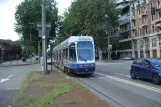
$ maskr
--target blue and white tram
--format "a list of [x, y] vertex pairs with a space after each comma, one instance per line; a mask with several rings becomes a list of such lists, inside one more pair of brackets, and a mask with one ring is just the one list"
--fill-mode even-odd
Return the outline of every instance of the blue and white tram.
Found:
[[91, 75], [94, 73], [96, 65], [95, 62], [95, 54], [94, 41], [92, 37], [90, 36], [70, 36], [69, 38], [64, 41], [60, 44], [55, 47], [54, 46], [53, 52], [53, 56], [56, 63], [54, 64], [58, 67], [62, 69], [66, 72], [68, 73], [72, 73], [80, 75], [80, 74]]

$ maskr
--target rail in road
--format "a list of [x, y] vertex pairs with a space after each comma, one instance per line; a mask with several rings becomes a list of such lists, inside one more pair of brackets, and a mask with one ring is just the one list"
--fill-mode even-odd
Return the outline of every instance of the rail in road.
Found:
[[73, 78], [80, 82], [82, 85], [86, 87], [92, 91], [101, 98], [108, 102], [108, 103], [114, 107], [160, 107], [161, 103], [161, 85], [154, 85], [151, 81], [138, 79], [134, 80], [131, 80], [129, 70], [130, 72], [130, 64], [128, 63], [118, 63], [120, 62], [114, 63], [104, 63], [100, 62], [102, 63], [97, 63], [97, 65], [95, 73], [90, 77], [68, 76], [70, 77], [68, 78]]
[[[71, 77], [73, 78], [80, 82], [81, 84], [91, 90], [91, 89], [95, 91], [94, 93], [98, 93], [102, 96], [103, 96], [109, 100], [107, 101], [106, 99], [107, 103], [110, 99], [112, 103], [110, 104], [115, 107], [117, 106], [118, 107], [128, 107], [130, 104], [129, 105], [118, 99], [117, 99], [111, 95], [109, 95], [103, 91], [96, 87], [99, 87], [99, 85], [97, 86], [91, 84], [86, 81], [83, 80], [86, 79], [92, 79], [94, 80], [96, 78], [101, 78], [99, 77], [104, 78], [102, 77], [108, 78], [114, 81], [120, 82], [121, 85], [121, 83], [125, 83], [125, 84], [133, 86], [144, 89], [145, 93], [148, 89], [148, 91], [154, 92], [159, 95], [161, 95], [161, 90], [160, 88], [156, 88], [151, 86], [146, 85], [134, 82], [119, 78], [113, 76], [109, 76], [104, 74], [98, 73], [97, 72], [91, 77], [84, 77], [86, 78], [82, 77], [84, 78], [78, 77]], [[161, 103], [161, 102], [156, 101], [155, 100], [156, 99], [152, 100], [151, 100], [147, 98], [144, 99], [147, 99], [148, 99], [147, 104], [150, 102], [154, 102], [154, 103], [156, 102], [156, 105], [153, 106], [155, 107], [160, 107]], [[123, 96], [126, 98], [128, 98], [128, 96]], [[108, 87], [106, 90], [107, 91], [109, 91]], [[131, 107], [134, 107], [134, 105], [131, 105]], [[145, 106], [148, 107], [152, 107], [150, 106]], [[120, 92], [118, 91], [117, 91], [118, 93]], [[144, 102], [146, 100], [142, 101]], [[137, 107], [139, 107], [138, 105]], [[140, 107], [142, 107], [141, 105]], [[126, 93], [126, 90], [125, 91]]]
[[[127, 106], [123, 104], [109, 96], [100, 91], [94, 87], [87, 83], [83, 81], [79, 78], [75, 77], [72, 77], [75, 79], [80, 82], [83, 86], [88, 87], [89, 90], [89, 88], [93, 90], [92, 91], [94, 90], [96, 92], [108, 99], [115, 103], [116, 105], [121, 107], [125, 107]], [[112, 105], [113, 105], [113, 104], [112, 103]]]

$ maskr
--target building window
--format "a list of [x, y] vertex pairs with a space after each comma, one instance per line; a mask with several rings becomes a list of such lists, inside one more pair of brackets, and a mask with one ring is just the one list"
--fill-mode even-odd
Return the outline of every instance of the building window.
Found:
[[144, 44], [143, 41], [144, 40], [141, 40], [139, 41], [140, 49], [142, 49]]
[[156, 39], [157, 38], [153, 38], [152, 41], [152, 47], [156, 47], [157, 46]]
[[159, 11], [159, 18], [161, 18], [161, 11]]
[[142, 31], [140, 27], [140, 37], [142, 35]]
[[141, 13], [141, 9], [139, 7], [138, 12], [140, 16]]
[[160, 0], [157, 0], [158, 9], [160, 6]]
[[144, 23], [147, 23], [147, 17], [145, 15], [144, 19]]
[[145, 42], [145, 47], [148, 48], [149, 48], [149, 39], [146, 39]]
[[141, 22], [141, 18], [139, 18], [139, 23], [142, 24]]
[[154, 17], [152, 13], [151, 16], [152, 22], [154, 19]]
[[144, 6], [144, 11], [146, 14], [146, 6]]
[[135, 21], [133, 21], [133, 25], [135, 28]]
[[146, 27], [145, 30], [145, 34], [148, 34], [148, 27]]
[[154, 28], [154, 24], [152, 27], [152, 32], [153, 34], [155, 29]]

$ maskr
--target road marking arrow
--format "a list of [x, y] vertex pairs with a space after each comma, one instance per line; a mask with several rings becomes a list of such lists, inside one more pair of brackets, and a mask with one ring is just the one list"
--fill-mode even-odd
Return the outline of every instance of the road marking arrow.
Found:
[[10, 78], [14, 75], [11, 75], [5, 79], [1, 79], [0, 83], [2, 83], [6, 81], [10, 80]]

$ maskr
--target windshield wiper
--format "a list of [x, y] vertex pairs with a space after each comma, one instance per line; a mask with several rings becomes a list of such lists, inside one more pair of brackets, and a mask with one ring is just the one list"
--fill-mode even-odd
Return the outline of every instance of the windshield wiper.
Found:
[[78, 57], [80, 58], [86, 62], [88, 61], [80, 56]]

